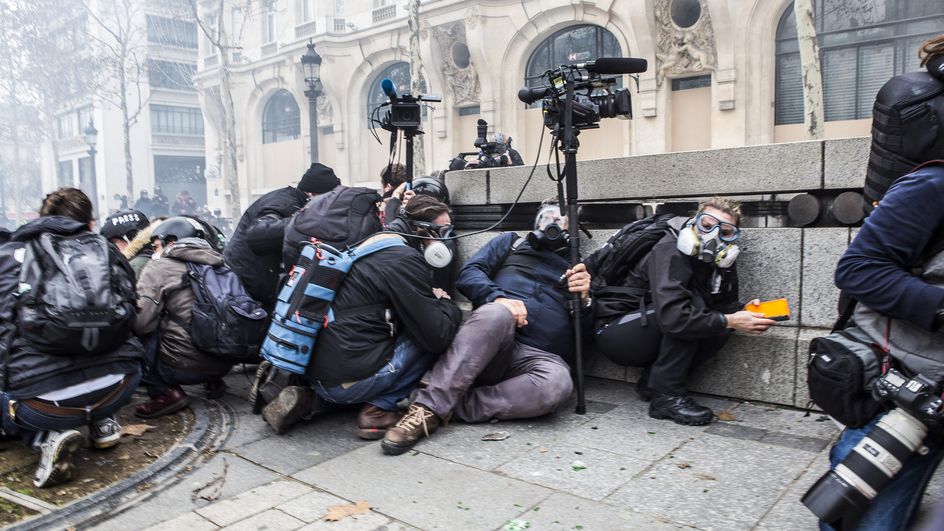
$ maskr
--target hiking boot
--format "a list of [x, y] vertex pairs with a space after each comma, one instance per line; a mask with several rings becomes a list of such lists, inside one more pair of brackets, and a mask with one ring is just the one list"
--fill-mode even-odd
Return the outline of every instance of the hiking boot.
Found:
[[189, 396], [179, 387], [169, 389], [163, 393], [154, 397], [149, 401], [136, 407], [135, 414], [138, 417], [148, 419], [155, 418], [174, 413], [188, 406], [190, 401]]
[[361, 409], [358, 415], [358, 435], [361, 439], [368, 440], [377, 440], [383, 438], [388, 429], [395, 425], [402, 416], [394, 411], [388, 411], [371, 404], [365, 404]]
[[205, 397], [208, 399], [218, 399], [223, 396], [227, 388], [225, 381], [220, 378], [215, 378], [204, 383], [204, 387]]
[[117, 445], [121, 437], [121, 425], [112, 417], [106, 417], [106, 418], [96, 421], [89, 425], [89, 433], [94, 445], [95, 449], [105, 449]]
[[297, 422], [314, 411], [316, 402], [318, 398], [312, 388], [299, 386], [289, 386], [282, 389], [274, 401], [266, 405], [262, 410], [262, 415], [265, 421], [279, 434], [284, 434]]
[[441, 419], [427, 407], [420, 404], [414, 403], [396, 425], [388, 429], [381, 444], [384, 452], [390, 455], [399, 455], [409, 450], [423, 437], [428, 437], [441, 425]]
[[709, 424], [713, 418], [713, 413], [711, 409], [697, 404], [690, 396], [665, 395], [656, 393], [653, 397], [649, 409], [649, 416], [656, 419], [670, 419], [679, 424], [688, 425], [702, 425]]
[[84, 439], [81, 433], [75, 430], [68, 430], [62, 432], [48, 431], [44, 442], [40, 445], [41, 457], [34, 476], [33, 482], [36, 487], [43, 488], [59, 485], [72, 479], [75, 474], [75, 467], [72, 461], [73, 454], [82, 446]]

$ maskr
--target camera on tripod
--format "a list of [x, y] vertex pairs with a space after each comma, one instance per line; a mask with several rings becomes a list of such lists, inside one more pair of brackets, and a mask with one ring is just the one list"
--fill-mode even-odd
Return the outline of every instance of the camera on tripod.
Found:
[[908, 378], [895, 369], [889, 369], [884, 375], [874, 380], [872, 393], [878, 400], [893, 403], [896, 407], [879, 420], [873, 430], [857, 444], [844, 460], [817, 481], [803, 497], [802, 502], [820, 519], [838, 528], [852, 528], [868, 505], [902, 468], [905, 462], [914, 453], [926, 454], [928, 450], [923, 443], [929, 429], [940, 430], [944, 425], [944, 402], [941, 397], [940, 385], [921, 374]]
[[631, 74], [645, 72], [648, 64], [644, 59], [626, 58], [601, 58], [596, 61], [572, 65], [564, 65], [546, 72], [542, 76], [548, 81], [546, 85], [522, 88], [518, 93], [518, 99], [529, 105], [541, 99], [545, 126], [552, 130], [558, 126], [563, 126], [566, 113], [566, 91], [573, 90], [571, 106], [572, 126], [578, 130], [597, 128], [601, 119], [616, 117], [626, 119], [632, 118], [631, 97], [628, 88], [615, 89], [619, 78], [603, 74]]
[[390, 109], [381, 121], [381, 125], [384, 129], [392, 131], [399, 129], [408, 132], [416, 133], [421, 126], [422, 120], [421, 102], [442, 102], [442, 96], [422, 94], [415, 96], [408, 94], [398, 95], [394, 84], [388, 77], [381, 81], [381, 88], [390, 101], [383, 105], [389, 105]]

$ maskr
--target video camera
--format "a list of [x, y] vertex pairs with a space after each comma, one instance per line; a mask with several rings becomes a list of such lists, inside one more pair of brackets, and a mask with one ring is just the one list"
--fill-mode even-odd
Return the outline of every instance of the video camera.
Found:
[[[477, 124], [477, 136], [473, 145], [480, 150], [476, 152], [461, 152], [450, 162], [449, 171], [465, 169], [467, 167], [486, 168], [519, 165], [523, 164], [516, 152], [512, 151], [510, 138], [506, 143], [500, 132], [496, 134], [493, 141], [488, 141], [488, 123], [483, 119], [478, 119]], [[476, 157], [477, 160], [467, 163], [466, 157]]]
[[403, 130], [408, 133], [414, 133], [418, 132], [422, 122], [422, 115], [420, 102], [442, 102], [442, 96], [422, 94], [415, 96], [408, 94], [398, 95], [393, 81], [385, 77], [381, 82], [381, 89], [390, 101], [382, 105], [389, 105], [390, 109], [381, 121], [381, 128], [390, 131]]
[[564, 65], [546, 72], [540, 77], [546, 78], [547, 84], [535, 87], [526, 87], [519, 90], [518, 99], [529, 105], [541, 99], [545, 126], [550, 129], [564, 126], [566, 90], [573, 89], [572, 113], [572, 126], [578, 130], [597, 128], [601, 119], [616, 117], [627, 119], [632, 118], [631, 97], [628, 89], [624, 88], [614, 90], [613, 86], [618, 82], [618, 77], [604, 77], [604, 75], [619, 75], [645, 72], [647, 68], [647, 61], [643, 59], [629, 58], [601, 58], [596, 61], [571, 65]]

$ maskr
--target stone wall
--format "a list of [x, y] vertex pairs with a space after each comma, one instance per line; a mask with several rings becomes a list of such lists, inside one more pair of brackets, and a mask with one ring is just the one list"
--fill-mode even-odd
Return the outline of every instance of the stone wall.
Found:
[[[718, 357], [707, 363], [690, 387], [696, 392], [803, 407], [807, 402], [805, 362], [810, 339], [827, 333], [837, 314], [838, 291], [833, 284], [833, 270], [857, 229], [841, 228], [745, 228], [739, 241], [742, 251], [738, 263], [742, 299], [787, 297], [793, 317], [761, 336], [735, 335]], [[713, 194], [738, 195], [802, 192], [857, 188], [863, 184], [869, 144], [867, 137], [587, 161], [578, 165], [581, 200], [637, 200], [700, 197]], [[451, 172], [446, 179], [455, 205], [511, 203], [530, 172], [530, 166], [504, 169]], [[618, 367], [588, 348], [587, 374], [616, 380], [636, 381], [638, 370]], [[521, 199], [536, 202], [554, 193], [554, 188], [541, 167]], [[483, 234], [460, 240], [460, 257], [463, 261], [495, 234]], [[602, 244], [612, 231], [592, 231], [594, 239], [581, 239], [585, 254]]]

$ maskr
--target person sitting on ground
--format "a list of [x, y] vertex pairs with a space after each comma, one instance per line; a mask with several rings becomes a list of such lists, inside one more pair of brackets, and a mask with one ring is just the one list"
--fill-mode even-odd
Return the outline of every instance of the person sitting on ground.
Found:
[[244, 212], [224, 251], [225, 263], [238, 275], [250, 296], [261, 303], [266, 310], [271, 312], [275, 305], [279, 278], [283, 271], [282, 252], [285, 229], [292, 217], [315, 195], [328, 192], [342, 184], [331, 168], [319, 163], [313, 163], [303, 176], [297, 186], [290, 186], [272, 191], [259, 198]]
[[[62, 275], [48, 274], [38, 255], [45, 244], [57, 241], [68, 247], [74, 260], [65, 266], [75, 273], [91, 273], [102, 278], [107, 270], [113, 287], [122, 294], [107, 298], [123, 310], [128, 326], [133, 318], [134, 285], [130, 269], [122, 256], [98, 235], [91, 232], [94, 218], [91, 200], [80, 189], [62, 188], [46, 196], [37, 219], [23, 226], [12, 235], [11, 241], [0, 246], [0, 401], [0, 433], [19, 437], [28, 445], [42, 453], [33, 481], [38, 488], [48, 487], [68, 481], [76, 474], [72, 454], [84, 444], [84, 437], [76, 428], [87, 424], [94, 448], [107, 448], [119, 443], [122, 428], [112, 416], [130, 400], [141, 377], [144, 352], [139, 341], [130, 334], [130, 326], [93, 331], [109, 335], [107, 346], [94, 339], [103, 348], [96, 350], [90, 343], [88, 351], [70, 345], [55, 345], [63, 351], [53, 353], [28, 333], [22, 325], [26, 320], [43, 327], [47, 336], [58, 332], [48, 312], [50, 301], [30, 299], [29, 292], [55, 281], [55, 288], [64, 288]], [[21, 276], [21, 268], [35, 268], [36, 275]], [[92, 277], [93, 288], [99, 288], [105, 280]], [[53, 259], [53, 252], [46, 251], [45, 257]], [[57, 307], [63, 313], [70, 309]]]
[[639, 262], [631, 267], [623, 288], [635, 288], [641, 293], [640, 304], [629, 313], [597, 323], [596, 345], [617, 364], [645, 368], [636, 386], [637, 394], [644, 400], [650, 402], [649, 415], [657, 419], [670, 419], [680, 424], [699, 425], [710, 423], [714, 416], [711, 409], [697, 404], [687, 393], [687, 382], [697, 367], [720, 351], [733, 330], [750, 334], [760, 334], [776, 323], [760, 314], [743, 310], [744, 304], [738, 301], [738, 279], [734, 261], [738, 252], [733, 243], [739, 236], [740, 204], [732, 200], [717, 197], [701, 204], [695, 217], [674, 217], [667, 222], [671, 228]]
[[129, 262], [135, 274], [136, 279], [140, 278], [142, 270], [159, 255], [160, 246], [159, 242], [152, 240], [153, 230], [166, 220], [166, 217], [161, 217], [153, 220], [147, 226], [140, 230], [136, 234], [122, 251], [122, 253]]
[[149, 369], [144, 382], [151, 400], [135, 408], [135, 415], [142, 418], [155, 418], [179, 411], [189, 404], [189, 397], [180, 385], [204, 384], [208, 398], [219, 398], [226, 389], [222, 379], [232, 367], [232, 363], [202, 352], [194, 346], [191, 336], [191, 313], [194, 297], [188, 278], [187, 262], [209, 265], [215, 267], [223, 264], [223, 257], [211, 247], [203, 226], [196, 219], [181, 216], [168, 219], [155, 228], [152, 235], [155, 245], [159, 245], [160, 257], [144, 268], [138, 281], [138, 314], [134, 332], [145, 340]]
[[[450, 344], [461, 320], [461, 312], [444, 291], [432, 286], [430, 267], [412, 244], [389, 247], [357, 260], [339, 288], [331, 307], [336, 319], [320, 332], [306, 376], [311, 386], [287, 386], [262, 412], [264, 418], [278, 433], [283, 433], [297, 421], [324, 410], [326, 404], [363, 404], [357, 419], [358, 435], [365, 440], [378, 439], [399, 420], [397, 402], [407, 397], [436, 359]], [[424, 197], [425, 203], [411, 203], [410, 232], [419, 235], [431, 235], [429, 227], [450, 225], [449, 207], [430, 197]], [[364, 242], [365, 246], [385, 238], [410, 240], [393, 233], [378, 233]], [[420, 247], [433, 244], [434, 240], [422, 240]]]
[[507, 233], [494, 238], [474, 255], [459, 273], [458, 288], [474, 305], [475, 310], [459, 330], [449, 349], [432, 368], [427, 387], [419, 390], [407, 413], [386, 435], [382, 443], [383, 452], [394, 455], [402, 454], [415, 445], [421, 437], [428, 436], [452, 416], [468, 423], [535, 417], [551, 413], [569, 398], [573, 387], [568, 360], [572, 357], [574, 342], [568, 292], [582, 294], [584, 323], [591, 323], [590, 277], [582, 263], [570, 268], [566, 258], [567, 240], [558, 229], [566, 230], [567, 221], [556, 204], [544, 204], [537, 215], [534, 232], [526, 239]]
[[140, 275], [140, 271], [151, 259], [151, 252], [138, 242], [134, 243], [139, 234], [144, 233], [144, 238], [148, 240], [150, 222], [145, 214], [136, 210], [123, 210], [108, 216], [104, 221], [100, 231], [102, 235], [118, 248], [129, 262], [136, 276]]

